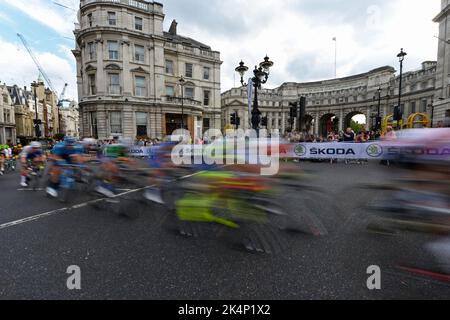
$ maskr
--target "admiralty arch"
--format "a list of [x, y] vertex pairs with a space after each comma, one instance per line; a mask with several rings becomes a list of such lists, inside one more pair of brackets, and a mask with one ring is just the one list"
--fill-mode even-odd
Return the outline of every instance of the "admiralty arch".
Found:
[[[392, 114], [394, 107], [398, 102], [399, 78], [394, 67], [384, 66], [365, 73], [342, 78], [314, 82], [298, 83], [287, 82], [274, 89], [263, 89], [258, 92], [259, 108], [263, 115], [268, 117], [268, 129], [279, 129], [282, 133], [292, 128], [289, 119], [289, 103], [297, 101], [303, 96], [307, 98], [306, 121], [306, 128], [310, 133], [325, 136], [331, 127], [336, 131], [341, 131], [348, 127], [353, 117], [360, 115], [365, 116], [367, 129], [374, 127], [379, 107], [380, 117], [384, 118]], [[403, 73], [402, 98], [401, 107], [405, 120], [412, 114], [423, 113], [432, 118], [433, 100], [435, 90], [436, 62], [426, 60], [417, 70]], [[229, 125], [231, 113], [237, 112], [241, 120], [241, 128], [248, 129], [249, 123], [247, 89], [243, 87], [230, 89], [222, 94], [222, 127]], [[297, 124], [293, 123], [293, 130], [297, 130]]]

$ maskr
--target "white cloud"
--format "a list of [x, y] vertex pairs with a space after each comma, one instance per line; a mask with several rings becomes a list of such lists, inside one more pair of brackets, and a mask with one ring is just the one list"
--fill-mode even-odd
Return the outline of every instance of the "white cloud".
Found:
[[[16, 8], [24, 13], [34, 20], [52, 29], [63, 36], [71, 35], [74, 28], [74, 24], [76, 21], [76, 12], [61, 7], [54, 4], [53, 1], [43, 0], [1, 0]], [[77, 9], [79, 1], [73, 0], [63, 0], [58, 2], [72, 8]]]
[[[364, 72], [385, 65], [398, 66], [396, 55], [402, 46], [409, 53], [405, 62], [405, 70], [418, 69], [423, 60], [437, 60], [437, 41], [433, 36], [438, 34], [438, 26], [431, 21], [440, 9], [440, 0], [372, 0], [229, 0], [225, 1], [221, 0], [165, 0], [166, 29], [174, 17], [180, 22], [178, 29], [179, 33], [212, 46], [213, 49], [221, 52], [222, 66], [222, 92], [240, 83], [234, 69], [242, 58], [250, 68], [261, 61], [267, 53], [275, 63], [267, 87], [275, 87], [286, 81], [310, 81], [330, 78], [334, 77], [334, 35], [338, 40], [338, 76], [342, 77]], [[46, 0], [2, 0], [21, 10], [34, 19], [65, 36], [71, 34], [76, 16], [75, 12], [59, 7]], [[67, 45], [61, 44], [59, 49], [71, 64], [75, 63]], [[69, 7], [78, 8], [79, 0], [59, 0], [58, 2]], [[75, 83], [75, 70], [67, 82]]]
[[[207, 24], [213, 24], [208, 18], [202, 18], [202, 13], [194, 14], [179, 12], [180, 17], [175, 16], [166, 8], [166, 26], [173, 17], [181, 22], [178, 29], [180, 34], [188, 36], [207, 44], [211, 45], [213, 49], [221, 52], [221, 57], [224, 62], [222, 66], [222, 92], [239, 83], [234, 69], [242, 58], [250, 68], [263, 59], [266, 52], [275, 63], [268, 87], [277, 86], [286, 81], [308, 81], [321, 80], [334, 77], [334, 35], [338, 40], [338, 76], [342, 77], [364, 72], [385, 65], [398, 66], [396, 55], [403, 46], [408, 53], [405, 70], [418, 69], [423, 60], [437, 60], [437, 41], [433, 36], [438, 34], [438, 25], [431, 21], [440, 11], [440, 0], [399, 0], [393, 1], [375, 0], [371, 2], [327, 0], [313, 1], [284, 0], [280, 1], [270, 0], [228, 0], [215, 3], [215, 10], [222, 15], [237, 18], [224, 21], [229, 23], [229, 32], [221, 30], [216, 26], [209, 28]], [[243, 25], [237, 33], [235, 25]], [[175, 0], [172, 10], [177, 10]], [[240, 16], [239, 12], [245, 12], [244, 18]]]
[[[37, 79], [39, 72], [31, 57], [25, 49], [20, 43], [10, 43], [0, 38], [0, 50], [2, 58], [0, 61], [0, 68], [1, 72], [0, 81], [9, 85], [17, 84], [22, 87], [26, 85], [29, 89], [31, 83]], [[34, 53], [50, 79], [56, 91], [60, 94], [65, 83], [69, 84], [66, 96], [72, 98], [77, 97], [77, 89], [76, 84], [75, 71], [68, 61], [50, 52], [42, 52], [34, 51]]]

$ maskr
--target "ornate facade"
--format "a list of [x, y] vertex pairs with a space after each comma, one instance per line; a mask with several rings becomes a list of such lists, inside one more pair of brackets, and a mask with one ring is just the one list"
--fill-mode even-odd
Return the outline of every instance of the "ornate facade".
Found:
[[15, 143], [16, 141], [16, 130], [15, 119], [14, 108], [11, 97], [10, 97], [8, 89], [5, 85], [0, 84], [0, 144]]
[[[398, 103], [398, 83], [399, 77], [395, 77], [395, 68], [386, 66], [361, 74], [338, 79], [304, 83], [285, 83], [274, 89], [265, 89], [258, 93], [260, 111], [263, 115], [268, 117], [268, 129], [278, 129], [282, 132], [290, 129], [289, 116], [289, 103], [298, 101], [302, 95], [307, 98], [306, 123], [308, 131], [317, 135], [326, 135], [331, 121], [336, 131], [341, 131], [348, 127], [352, 118], [357, 114], [365, 115], [368, 129], [374, 126], [378, 111], [378, 89], [381, 88], [380, 115], [383, 118], [393, 113], [394, 106]], [[436, 62], [424, 62], [420, 70], [408, 72], [403, 75], [402, 103], [401, 107], [404, 112], [405, 119], [412, 113], [424, 112], [431, 116], [434, 91], [436, 68]], [[231, 114], [237, 111], [241, 121], [241, 127], [249, 129], [248, 105], [247, 92], [246, 88], [234, 88], [222, 94], [222, 128], [229, 124]], [[293, 130], [297, 129], [297, 124], [293, 123]]]
[[[141, 137], [161, 138], [179, 128], [184, 124], [194, 136], [199, 135], [208, 128], [220, 128], [220, 53], [212, 50], [211, 47], [189, 38], [181, 36], [177, 33], [177, 22], [173, 22], [168, 33], [163, 31], [164, 12], [161, 3], [138, 0], [80, 0], [79, 23], [74, 31], [76, 38], [76, 49], [72, 51], [76, 59], [81, 133], [81, 137], [95, 137], [101, 139], [120, 137], [132, 138]], [[186, 81], [183, 87], [178, 84], [181, 75]]]
[[434, 18], [434, 22], [439, 23], [439, 37], [438, 54], [436, 78], [436, 88], [434, 100], [434, 111], [435, 125], [450, 127], [450, 0], [441, 0], [441, 12]]

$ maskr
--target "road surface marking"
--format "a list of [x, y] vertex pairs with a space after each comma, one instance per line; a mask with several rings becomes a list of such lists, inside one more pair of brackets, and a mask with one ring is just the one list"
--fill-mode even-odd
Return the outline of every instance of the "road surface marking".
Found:
[[[157, 185], [151, 185], [153, 186], [148, 186], [136, 189], [121, 189], [126, 191], [109, 198], [101, 198], [89, 201], [82, 203], [69, 207], [62, 208], [47, 212], [10, 222], [5, 223], [0, 225], [0, 230], [16, 226], [30, 222], [35, 221], [58, 214], [67, 212], [88, 206], [88, 205], [97, 203], [105, 200], [118, 198], [129, 194], [137, 192], [142, 191], [149, 188], [155, 187]], [[205, 171], [201, 171], [196, 173], [184, 176], [180, 178], [170, 180], [169, 183], [175, 182], [175, 181], [187, 179], [194, 176], [199, 175]]]

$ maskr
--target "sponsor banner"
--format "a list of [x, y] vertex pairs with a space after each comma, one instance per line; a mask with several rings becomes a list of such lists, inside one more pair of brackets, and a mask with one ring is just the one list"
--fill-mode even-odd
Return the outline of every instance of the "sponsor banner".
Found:
[[151, 154], [151, 147], [143, 147], [135, 146], [129, 149], [129, 156], [134, 157], [149, 157]]
[[376, 143], [300, 143], [296, 144], [292, 144], [280, 146], [280, 156], [289, 158], [312, 159], [382, 159], [384, 148], [382, 144]]
[[444, 161], [450, 161], [450, 144], [446, 142], [442, 143], [437, 142], [437, 143], [427, 145], [409, 144], [404, 144], [396, 142], [392, 142], [385, 145], [384, 148], [383, 156], [385, 159], [400, 160], [408, 161], [421, 160]]

